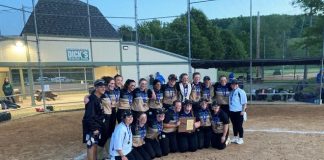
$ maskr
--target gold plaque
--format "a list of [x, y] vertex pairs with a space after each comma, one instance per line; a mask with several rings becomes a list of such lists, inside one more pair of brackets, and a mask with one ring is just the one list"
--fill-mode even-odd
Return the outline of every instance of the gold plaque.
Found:
[[195, 128], [194, 129], [195, 118], [193, 117], [181, 117], [183, 118], [179, 118], [180, 124], [179, 129], [178, 127], [178, 132], [192, 132]]

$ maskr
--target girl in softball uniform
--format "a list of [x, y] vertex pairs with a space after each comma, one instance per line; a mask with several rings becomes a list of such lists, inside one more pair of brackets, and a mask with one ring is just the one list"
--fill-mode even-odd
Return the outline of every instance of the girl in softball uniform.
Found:
[[148, 153], [148, 152], [144, 147], [145, 142], [144, 140], [146, 136], [146, 128], [147, 116], [144, 112], [140, 112], [134, 121], [136, 122], [132, 125], [133, 143], [133, 154], [136, 160], [151, 160], [151, 156], [149, 156], [153, 153]]
[[200, 122], [200, 126], [201, 127], [197, 128], [198, 146], [198, 149], [207, 148], [211, 147], [210, 146], [211, 136], [212, 131], [211, 128], [211, 115], [210, 110], [208, 107], [208, 100], [206, 99], [202, 99], [200, 103], [200, 109], [195, 113], [197, 120], [198, 121]]
[[134, 90], [133, 93], [134, 101], [132, 104], [131, 108], [133, 112], [135, 117], [136, 117], [139, 112], [148, 112], [149, 108], [149, 93], [152, 97], [152, 93], [151, 89], [148, 89], [147, 84], [148, 83], [146, 79], [142, 78], [139, 81], [139, 87]]
[[123, 112], [127, 110], [130, 110], [134, 100], [133, 96], [133, 92], [136, 86], [136, 84], [134, 80], [129, 79], [125, 81], [124, 87], [120, 92], [119, 104], [117, 114], [117, 121], [120, 123], [122, 119], [121, 118]]
[[151, 157], [153, 159], [157, 157], [161, 157], [162, 155], [162, 153], [159, 140], [160, 141], [163, 138], [161, 132], [162, 134], [163, 126], [163, 121], [165, 117], [165, 113], [163, 109], [158, 109], [155, 114], [156, 116], [155, 118], [151, 119], [148, 120], [147, 129], [147, 134], [145, 139], [145, 143], [144, 147]]
[[218, 149], [222, 150], [222, 149], [226, 148], [226, 142], [228, 138], [228, 133], [229, 123], [229, 119], [226, 113], [220, 109], [220, 106], [215, 102], [213, 102], [212, 107], [212, 132], [211, 141], [212, 147]]
[[[198, 143], [197, 134], [195, 130], [195, 128], [199, 128], [200, 124], [200, 122], [199, 121], [194, 123], [194, 130], [189, 132], [178, 132], [177, 138], [179, 150], [181, 152], [188, 152], [186, 151], [195, 152], [198, 148]], [[184, 118], [182, 117], [188, 118], [190, 117], [195, 118], [194, 114], [192, 110], [192, 103], [190, 100], [186, 100], [183, 105], [183, 110], [180, 112], [179, 117], [180, 118]]]
[[177, 91], [176, 86], [177, 76], [173, 74], [170, 74], [168, 78], [168, 80], [167, 84], [164, 85], [163, 84], [161, 89], [163, 93], [163, 108], [167, 110], [168, 109], [173, 106], [173, 102], [177, 100]]

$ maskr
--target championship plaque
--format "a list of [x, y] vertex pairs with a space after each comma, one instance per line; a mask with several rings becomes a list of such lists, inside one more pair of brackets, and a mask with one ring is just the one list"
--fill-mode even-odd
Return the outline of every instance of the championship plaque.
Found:
[[194, 129], [195, 118], [193, 117], [181, 117], [183, 118], [179, 118], [180, 124], [178, 130], [178, 132], [192, 132]]

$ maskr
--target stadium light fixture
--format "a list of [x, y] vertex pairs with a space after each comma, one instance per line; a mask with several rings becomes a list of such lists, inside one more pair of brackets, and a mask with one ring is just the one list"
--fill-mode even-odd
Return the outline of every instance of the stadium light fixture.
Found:
[[19, 53], [20, 54], [25, 53], [25, 48], [26, 48], [23, 42], [19, 41], [18, 40], [15, 44], [14, 49], [15, 53]]
[[128, 50], [128, 46], [123, 46], [123, 50]]

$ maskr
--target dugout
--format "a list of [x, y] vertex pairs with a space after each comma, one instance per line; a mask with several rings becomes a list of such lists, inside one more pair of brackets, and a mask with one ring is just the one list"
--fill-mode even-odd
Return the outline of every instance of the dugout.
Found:
[[[319, 104], [322, 102], [318, 99], [323, 99], [323, 89], [321, 89], [322, 83], [315, 81], [321, 68], [322, 62], [322, 58], [297, 58], [295, 59], [253, 59], [252, 61], [248, 60], [192, 60], [192, 67], [197, 68], [215, 68], [230, 69], [237, 68], [245, 70], [245, 75], [242, 75], [235, 77], [244, 80], [244, 90], [250, 95], [250, 100], [266, 102], [272, 102], [280, 100], [284, 100], [285, 105], [288, 101], [289, 103], [302, 102]], [[308, 71], [305, 79], [304, 66], [308, 66]], [[252, 62], [252, 77], [250, 77], [250, 62]], [[261, 70], [262, 70], [262, 73], [256, 73]], [[250, 78], [253, 80], [250, 82]]]

